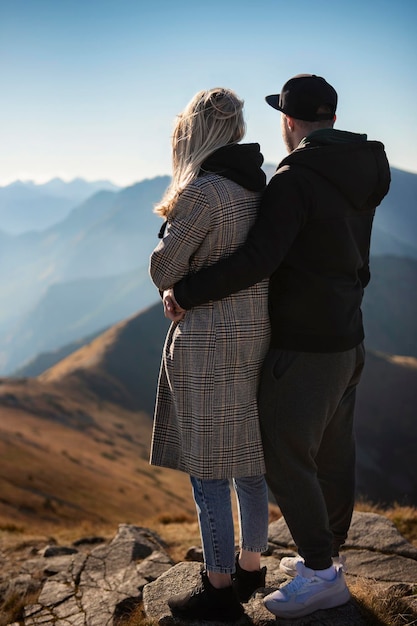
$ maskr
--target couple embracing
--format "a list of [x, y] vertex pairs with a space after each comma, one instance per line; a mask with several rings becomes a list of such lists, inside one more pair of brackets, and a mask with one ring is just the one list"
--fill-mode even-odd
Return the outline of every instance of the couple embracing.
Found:
[[[155, 211], [165, 219], [160, 242], [150, 257], [150, 276], [163, 295], [166, 316], [173, 320], [165, 341], [158, 385], [150, 462], [189, 473], [199, 522], [204, 558], [200, 585], [168, 600], [174, 617], [231, 622], [243, 616], [244, 605], [255, 590], [265, 586], [266, 567], [261, 567], [261, 555], [268, 547], [268, 486], [284, 517], [298, 549], [298, 557], [282, 559], [280, 566], [293, 579], [263, 598], [266, 608], [277, 617], [295, 618], [346, 603], [350, 597], [339, 552], [346, 539], [353, 511], [355, 491], [355, 446], [353, 422], [356, 390], [364, 364], [364, 335], [361, 310], [363, 292], [370, 279], [369, 253], [373, 214], [390, 187], [390, 172], [383, 145], [364, 135], [335, 129], [337, 92], [320, 76], [304, 74], [289, 79], [278, 94], [265, 97], [268, 104], [279, 112], [282, 136], [288, 152], [267, 186], [259, 144], [240, 143], [245, 133], [242, 100], [230, 89], [217, 88], [197, 93], [176, 120], [172, 141], [173, 180]], [[239, 512], [240, 550], [236, 555], [229, 481], [233, 481]]]

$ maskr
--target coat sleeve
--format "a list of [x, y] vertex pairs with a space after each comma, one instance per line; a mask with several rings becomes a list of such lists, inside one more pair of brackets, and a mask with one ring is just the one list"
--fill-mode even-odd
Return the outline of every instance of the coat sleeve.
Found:
[[259, 215], [244, 244], [230, 256], [194, 274], [190, 274], [177, 283], [174, 288], [175, 299], [182, 308], [189, 309], [212, 300], [219, 300], [269, 277], [278, 267], [305, 221], [306, 201], [303, 189], [289, 172], [283, 172], [273, 177], [264, 193]]
[[190, 186], [182, 193], [175, 208], [174, 218], [169, 223], [163, 238], [151, 254], [149, 268], [150, 277], [160, 292], [171, 287], [190, 271], [193, 255], [207, 235], [210, 229], [210, 213], [208, 203], [204, 194], [200, 189]]

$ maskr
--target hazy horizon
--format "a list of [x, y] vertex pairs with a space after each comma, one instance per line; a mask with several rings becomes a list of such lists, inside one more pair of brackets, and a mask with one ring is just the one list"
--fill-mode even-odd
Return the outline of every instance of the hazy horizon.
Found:
[[2, 85], [2, 152], [0, 156], [0, 186], [19, 179], [41, 183], [57, 177], [67, 181], [79, 177], [90, 181], [107, 180], [124, 187], [141, 180], [171, 173], [170, 140], [174, 119], [197, 91], [219, 85], [233, 88], [245, 101], [247, 132], [244, 142], [259, 141], [266, 163], [277, 164], [285, 154], [280, 135], [280, 115], [263, 101], [266, 94], [279, 92], [284, 82], [295, 74], [307, 72], [324, 76], [336, 89], [339, 95], [336, 128], [364, 133], [384, 143], [392, 166], [417, 174], [417, 131], [415, 107], [417, 88], [415, 79], [417, 4], [412, 0], [353, 0], [349, 3], [301, 0], [295, 5], [282, 4], [275, 0], [211, 2], [210, 6], [190, 0], [157, 0], [148, 6], [133, 0], [92, 0], [88, 4], [81, 0], [37, 0], [36, 4], [17, 0], [0, 0], [0, 78]]

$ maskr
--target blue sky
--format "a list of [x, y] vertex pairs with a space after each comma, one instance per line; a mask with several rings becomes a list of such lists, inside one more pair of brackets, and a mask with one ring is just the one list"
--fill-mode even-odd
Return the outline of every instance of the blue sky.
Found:
[[279, 113], [267, 106], [263, 96], [279, 92], [285, 80], [298, 73], [314, 73], [324, 76], [339, 92], [337, 128], [367, 133], [369, 138], [383, 140], [392, 166], [417, 173], [417, 2], [413, 0], [333, 0], [299, 0], [295, 2], [276, 0], [152, 0], [148, 3], [138, 0], [0, 0], [0, 186], [20, 178], [43, 182], [58, 175], [67, 180], [80, 176], [89, 180], [108, 179], [124, 186], [159, 174], [170, 174], [170, 138], [175, 117], [198, 90], [218, 86], [232, 87], [244, 100], [248, 131], [244, 141], [259, 141], [267, 163], [277, 163], [285, 154], [280, 135]]

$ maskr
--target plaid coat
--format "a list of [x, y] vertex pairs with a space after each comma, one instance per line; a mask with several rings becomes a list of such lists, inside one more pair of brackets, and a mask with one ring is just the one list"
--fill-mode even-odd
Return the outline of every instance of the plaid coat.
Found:
[[[184, 319], [169, 328], [164, 346], [157, 391], [150, 462], [155, 465], [181, 470], [201, 479], [215, 479], [259, 475], [265, 472], [257, 410], [256, 396], [261, 365], [269, 344], [269, 321], [267, 303], [268, 280], [263, 281], [217, 302], [211, 302], [187, 311]], [[260, 193], [247, 190], [234, 182], [217, 174], [209, 173], [198, 178], [186, 188], [180, 197], [164, 237], [151, 255], [150, 272], [153, 281], [160, 290], [170, 287], [183, 276], [209, 265], [230, 254], [243, 243], [256, 217], [260, 201]]]

